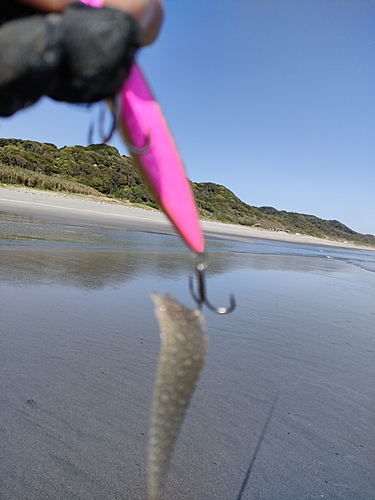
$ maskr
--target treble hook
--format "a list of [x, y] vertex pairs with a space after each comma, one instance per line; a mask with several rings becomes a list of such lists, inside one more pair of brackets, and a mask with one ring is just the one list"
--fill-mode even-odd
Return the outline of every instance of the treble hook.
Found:
[[[109, 142], [115, 132], [120, 114], [119, 98], [116, 94], [112, 99], [108, 99], [108, 103], [110, 107], [110, 109], [112, 120], [111, 127], [108, 134], [104, 133], [105, 110], [105, 106], [102, 100], [100, 104], [101, 106], [99, 114], [99, 134], [101, 142], [105, 144]], [[89, 127], [88, 138], [88, 143], [91, 144], [93, 143], [93, 137], [95, 125], [92, 120]]]
[[111, 106], [112, 122], [111, 127], [109, 132], [106, 136], [104, 132], [105, 108], [104, 104], [101, 109], [99, 121], [99, 132], [102, 142], [105, 144], [111, 139], [116, 129], [118, 121], [120, 114], [120, 100], [118, 95], [115, 95], [111, 100]]
[[111, 134], [107, 140], [111, 137], [117, 125], [118, 125], [121, 133], [122, 138], [126, 145], [130, 154], [134, 154], [139, 156], [146, 153], [150, 150], [151, 144], [151, 138], [150, 134], [146, 134], [146, 141], [144, 146], [138, 147], [134, 145], [126, 138], [121, 126], [121, 119], [120, 121], [121, 113], [121, 100], [118, 94], [113, 99], [108, 102], [113, 113], [113, 129], [111, 132]]
[[[120, 98], [118, 94], [113, 97], [106, 100], [107, 101], [112, 117], [112, 122], [110, 130], [108, 134], [104, 134], [105, 107], [103, 104], [100, 110], [99, 121], [99, 133], [101, 141], [105, 144], [109, 142], [113, 135], [118, 125], [121, 114]], [[151, 138], [150, 134], [146, 134], [146, 141], [144, 146], [138, 147], [128, 141], [124, 134], [121, 135], [130, 153], [139, 156], [148, 152], [151, 146]], [[93, 141], [94, 125], [91, 121], [88, 134], [88, 143], [92, 145]]]
[[235, 309], [236, 305], [235, 298], [233, 294], [230, 295], [230, 304], [228, 308], [221, 307], [217, 308], [211, 305], [207, 298], [205, 282], [205, 276], [204, 272], [207, 266], [205, 262], [199, 262], [196, 266], [197, 279], [198, 283], [198, 295], [196, 295], [193, 286], [193, 278], [189, 276], [189, 288], [193, 298], [197, 304], [199, 309], [201, 309], [204, 303], [210, 310], [219, 314], [229, 314]]

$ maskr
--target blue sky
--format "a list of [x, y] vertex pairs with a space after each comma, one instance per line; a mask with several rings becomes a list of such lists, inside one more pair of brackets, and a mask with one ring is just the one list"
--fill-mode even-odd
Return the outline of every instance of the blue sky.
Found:
[[[155, 45], [140, 52], [139, 60], [161, 104], [179, 147], [190, 178], [196, 182], [209, 181], [225, 185], [245, 202], [257, 206], [269, 205], [278, 209], [313, 214], [326, 219], [337, 219], [357, 231], [375, 234], [375, 0], [165, 0], [166, 17], [161, 36]], [[6, 120], [0, 120], [0, 136], [22, 138], [55, 143], [60, 146], [86, 143], [90, 119], [97, 118], [97, 106], [90, 109], [53, 103], [45, 98], [37, 105]], [[112, 142], [123, 155], [127, 153], [119, 138], [115, 137]]]

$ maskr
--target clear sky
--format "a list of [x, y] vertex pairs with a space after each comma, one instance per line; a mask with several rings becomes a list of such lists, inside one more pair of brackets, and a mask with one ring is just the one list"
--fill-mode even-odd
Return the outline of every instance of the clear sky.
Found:
[[[317, 215], [326, 219], [337, 219], [357, 231], [375, 234], [375, 0], [165, 0], [166, 18], [160, 38], [155, 45], [142, 51], [139, 60], [163, 108], [184, 160], [189, 177], [196, 182], [209, 181], [225, 185], [248, 204]], [[65, 145], [86, 144], [90, 120], [97, 119], [98, 107], [89, 109], [53, 103], [45, 98], [39, 104], [8, 119], [0, 121], [0, 136], [51, 142], [60, 147]], [[115, 137], [112, 142], [123, 155], [127, 153], [119, 138]]]

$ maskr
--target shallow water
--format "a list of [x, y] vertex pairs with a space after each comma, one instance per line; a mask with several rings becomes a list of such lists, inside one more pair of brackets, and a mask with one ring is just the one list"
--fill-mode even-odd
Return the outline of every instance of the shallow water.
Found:
[[[235, 292], [238, 307], [232, 315], [220, 316], [205, 312], [210, 338], [208, 361], [179, 439], [164, 492], [164, 499], [371, 499], [374, 491], [375, 409], [375, 252], [286, 244], [253, 239], [238, 241], [217, 238], [207, 240], [210, 262], [207, 285], [211, 302], [218, 306], [227, 306], [229, 293]], [[153, 289], [170, 292], [187, 305], [194, 306], [186, 280], [191, 271], [192, 257], [176, 236], [122, 230], [108, 225], [70, 225], [7, 213], [1, 219], [0, 302], [1, 334], [0, 497], [6, 499], [146, 499], [146, 456], [148, 421], [159, 344], [158, 330], [149, 293]]]

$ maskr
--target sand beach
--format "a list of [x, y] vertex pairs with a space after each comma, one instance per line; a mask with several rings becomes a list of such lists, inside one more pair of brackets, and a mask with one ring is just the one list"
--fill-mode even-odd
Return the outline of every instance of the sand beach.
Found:
[[[97, 222], [103, 224], [108, 223], [112, 225], [122, 227], [125, 220], [127, 230], [134, 230], [160, 232], [168, 234], [176, 234], [165, 215], [157, 211], [141, 209], [106, 201], [93, 200], [83, 196], [77, 196], [25, 188], [8, 187], [0, 189], [0, 206], [2, 211], [9, 211], [13, 213], [49, 217], [62, 222], [81, 223]], [[348, 243], [326, 240], [310, 236], [293, 234], [280, 231], [272, 231], [230, 224], [207, 221], [203, 221], [202, 225], [205, 235], [212, 237], [229, 238], [227, 239], [257, 238], [275, 241], [299, 244], [330, 246], [341, 248], [367, 248]]]

